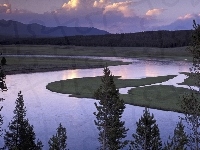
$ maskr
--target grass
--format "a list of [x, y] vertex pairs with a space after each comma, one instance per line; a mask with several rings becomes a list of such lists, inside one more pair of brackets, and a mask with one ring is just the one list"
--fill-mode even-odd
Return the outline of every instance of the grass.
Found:
[[128, 94], [122, 94], [121, 98], [123, 98], [124, 99], [126, 103], [139, 106], [146, 106], [146, 107], [158, 109], [163, 110], [179, 112], [183, 112], [181, 109], [181, 100], [184, 94], [185, 93], [189, 93], [192, 91], [190, 90], [185, 88], [170, 86], [172, 85], [154, 85], [152, 86], [140, 87], [132, 89], [128, 91]]
[[183, 85], [196, 86], [196, 84], [195, 75], [191, 73], [185, 72], [181, 72], [181, 74], [184, 74], [188, 77], [183, 81], [185, 82], [179, 83], [179, 85]]
[[117, 61], [113, 61], [96, 59], [78, 58], [60, 58], [36, 57], [6, 57], [7, 63], [8, 64], [4, 66], [7, 76], [8, 74], [27, 73], [36, 72], [55, 71], [59, 70], [76, 69], [95, 68], [100, 68], [105, 67], [106, 63], [109, 66], [124, 65], [131, 64], [127, 62]]
[[[4, 55], [47, 55], [70, 56], [89, 56], [112, 57], [139, 58], [169, 58], [175, 60], [183, 60], [192, 61], [192, 57], [190, 52], [186, 51], [186, 47], [168, 48], [160, 48], [138, 47], [94, 47], [72, 46], [63, 46], [41, 45], [10, 45], [2, 46], [1, 44], [0, 51]], [[134, 105], [143, 106], [147, 106], [153, 108], [165, 110], [169, 110], [181, 112], [180, 106], [178, 105], [179, 99], [184, 92], [190, 92], [190, 90], [182, 88], [176, 88], [172, 86], [165, 86], [161, 85], [148, 87], [139, 87], [139, 86], [167, 81], [176, 76], [170, 76], [156, 77], [147, 78], [141, 79], [129, 79], [123, 80], [118, 77], [115, 77], [115, 82], [118, 88], [131, 87], [136, 87], [138, 88], [131, 89], [128, 94], [121, 94], [121, 96], [125, 101], [125, 103]], [[72, 69], [95, 68], [104, 67], [107, 62], [107, 66], [124, 65], [130, 64], [124, 62], [118, 61], [96, 60], [91, 59], [75, 58], [58, 58], [32, 57], [16, 57], [6, 56], [7, 61], [7, 65], [5, 66], [6, 74], [26, 73], [51, 71]], [[58, 81], [51, 83], [47, 84], [47, 89], [56, 92], [60, 93], [71, 94], [71, 96], [80, 97], [92, 98], [94, 91], [98, 88], [101, 83], [100, 77], [91, 78], [87, 78], [66, 80], [67, 81]], [[182, 84], [190, 85], [194, 85], [194, 81], [189, 77]]]
[[[182, 112], [180, 105], [180, 101], [184, 93], [189, 93], [192, 91], [190, 90], [185, 88], [170, 86], [172, 85], [155, 85], [151, 86], [139, 87], [140, 86], [145, 86], [143, 85], [158, 83], [166, 81], [175, 77], [174, 75], [170, 75], [166, 76], [150, 77], [139, 79], [119, 79], [119, 77], [115, 77], [114, 81], [117, 87], [117, 88], [132, 87], [136, 87], [128, 91], [128, 94], [120, 94], [120, 97], [124, 100], [126, 104], [129, 104], [137, 106], [146, 106], [146, 107], [169, 111]], [[101, 78], [100, 76], [98, 77], [92, 77], [78, 78], [66, 80], [57, 81], [50, 83], [46, 86], [46, 88], [53, 92], [68, 94], [73, 97], [84, 98], [94, 98], [93, 95], [96, 90], [97, 90], [101, 83]]]
[[[88, 56], [115, 57], [138, 58], [169, 58], [175, 60], [183, 60], [192, 61], [190, 53], [186, 51], [186, 47], [168, 48], [160, 48], [138, 47], [94, 47], [72, 46], [64, 46], [42, 45], [1, 45], [0, 52], [4, 55], [46, 55], [69, 56]], [[8, 66], [5, 67], [7, 75], [8, 74], [27, 73], [38, 72], [55, 71], [59, 70], [76, 69], [97, 68], [104, 67], [107, 62], [107, 66], [126, 65], [130, 63], [125, 63], [118, 61], [94, 60], [90, 59], [76, 58], [57, 58], [35, 57], [16, 57], [6, 56]]]
[[[65, 94], [70, 94], [70, 96], [72, 96], [82, 98], [93, 98], [93, 93], [97, 90], [101, 83], [101, 76], [97, 76], [99, 77], [92, 77], [78, 78], [65, 80], [57, 81], [50, 83], [46, 86], [47, 89], [53, 92], [55, 92]], [[117, 88], [134, 87], [143, 86], [147, 84], [151, 84], [158, 83], [166, 81], [175, 77], [177, 75], [170, 75], [166, 76], [150, 77], [149, 77], [141, 79], [119, 79], [119, 76], [114, 78], [115, 83]]]
[[51, 55], [72, 56], [92, 56], [111, 57], [115, 57], [140, 58], [144, 58], [148, 57], [153, 58], [170, 58], [176, 60], [184, 60], [186, 59], [190, 61], [192, 60], [192, 57], [189, 51], [186, 51], [186, 47], [168, 48], [160, 48], [140, 47], [94, 47], [74, 46], [63, 46], [43, 45], [8, 45], [4, 46], [0, 46], [0, 52], [1, 52], [6, 55]]

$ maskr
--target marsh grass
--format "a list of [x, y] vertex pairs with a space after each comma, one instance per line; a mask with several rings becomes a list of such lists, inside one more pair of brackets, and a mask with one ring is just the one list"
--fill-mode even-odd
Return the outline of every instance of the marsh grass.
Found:
[[[119, 77], [115, 77], [114, 81], [117, 87], [117, 88], [132, 87], [136, 87], [128, 91], [128, 94], [120, 94], [120, 97], [124, 100], [126, 104], [129, 104], [139, 106], [146, 106], [146, 107], [169, 111], [182, 112], [180, 103], [184, 93], [189, 93], [192, 91], [190, 90], [185, 88], [170, 86], [172, 85], [158, 85], [146, 86], [143, 85], [145, 85], [164, 82], [175, 77], [174, 75], [170, 75], [166, 76], [150, 77], [139, 79], [119, 79]], [[101, 83], [101, 77], [87, 77], [85, 78], [80, 78], [65, 80], [58, 81], [50, 83], [45, 87], [48, 89], [54, 92], [66, 94], [70, 94], [70, 96], [81, 98], [93, 98], [93, 94], [99, 86]], [[143, 86], [145, 87], [139, 87], [139, 86]]]
[[[114, 80], [117, 87], [118, 88], [132, 87], [136, 87], [128, 91], [128, 94], [120, 94], [120, 97], [124, 100], [126, 104], [129, 104], [139, 106], [146, 106], [146, 107], [169, 111], [182, 112], [180, 103], [184, 93], [189, 93], [192, 91], [191, 90], [184, 88], [171, 86], [169, 85], [158, 85], [146, 86], [143, 85], [148, 85], [156, 83], [160, 83], [166, 81], [175, 77], [175, 75], [170, 75], [166, 76], [150, 77], [139, 79], [120, 79], [119, 77], [115, 77]], [[101, 83], [101, 78], [100, 76], [98, 77], [92, 77], [78, 78], [53, 82], [49, 84], [45, 87], [51, 91], [59, 93], [68, 94], [73, 97], [84, 98], [93, 98], [93, 94], [99, 86]], [[144, 86], [144, 87], [138, 87], [140, 86]]]
[[3, 54], [8, 55], [38, 55], [51, 55], [72, 56], [91, 56], [112, 57], [118, 57], [139, 58], [144, 58], [148, 57], [153, 58], [170, 58], [176, 60], [183, 60], [188, 59], [186, 60], [192, 61], [192, 56], [189, 51], [186, 51], [186, 47], [166, 48], [162, 48], [142, 47], [94, 47], [74, 46], [64, 46], [44, 45], [8, 45], [4, 46], [0, 46], [0, 52], [3, 52]]
[[196, 78], [194, 74], [193, 73], [185, 72], [181, 72], [181, 74], [183, 74], [187, 76], [187, 78], [183, 80], [185, 81], [181, 83], [179, 83], [179, 85], [183, 85], [196, 86], [196, 82], [195, 78]]
[[[89, 98], [93, 98], [94, 91], [96, 91], [100, 85], [101, 83], [101, 76], [97, 76], [99, 77], [91, 77], [77, 78], [65, 80], [57, 81], [50, 83], [45, 87], [48, 89], [54, 92], [66, 94], [70, 94], [72, 96], [76, 97]], [[142, 86], [157, 83], [163, 82], [173, 78], [177, 76], [175, 75], [170, 75], [166, 76], [150, 77], [149, 77], [141, 79], [120, 79], [119, 80], [120, 76], [116, 76], [114, 77], [114, 81], [116, 85], [117, 88], [134, 87]]]
[[184, 88], [180, 87], [175, 87], [171, 85], [152, 85], [154, 86], [149, 86], [134, 88], [128, 91], [128, 94], [123, 94], [122, 97], [125, 101], [126, 103], [139, 106], [145, 106], [150, 108], [154, 108], [162, 110], [172, 111], [179, 112], [183, 112], [181, 108], [181, 101], [183, 97], [184, 93], [189, 93], [193, 92], [189, 89]]
[[8, 74], [27, 73], [38, 72], [55, 71], [59, 70], [76, 69], [96, 68], [101, 68], [105, 67], [106, 63], [109, 66], [124, 65], [131, 64], [127, 62], [117, 61], [113, 61], [96, 59], [78, 58], [59, 58], [53, 57], [55, 58], [43, 57], [6, 57], [7, 63], [6, 67], [5, 65], [5, 69], [7, 76]]

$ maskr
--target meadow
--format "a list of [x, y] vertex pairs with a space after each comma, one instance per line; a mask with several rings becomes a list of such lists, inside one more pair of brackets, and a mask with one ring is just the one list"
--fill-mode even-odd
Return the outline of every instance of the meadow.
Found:
[[187, 47], [166, 48], [146, 47], [92, 47], [76, 46], [68, 45], [64, 46], [50, 45], [1, 45], [0, 50], [4, 55], [49, 55], [70, 56], [89, 56], [110, 57], [116, 57], [137, 58], [144, 58], [148, 57], [153, 58], [170, 58], [176, 60], [182, 60], [187, 59], [191, 60], [192, 55], [191, 54], [187, 49]]
[[[72, 46], [32, 45], [9, 45], [7, 46], [1, 46], [1, 51], [5, 56], [7, 61], [7, 65], [5, 66], [6, 74], [30, 73], [37, 72], [42, 72], [74, 69], [103, 68], [106, 64], [109, 66], [126, 65], [130, 64], [129, 62], [115, 61], [103, 60], [99, 59], [79, 58], [73, 58], [55, 57], [58, 56], [88, 56], [111, 57], [136, 58], [144, 59], [153, 58], [177, 60], [192, 61], [191, 53], [185, 49], [188, 47], [166, 48], [160, 48], [138, 47], [94, 47]], [[129, 79], [123, 80], [118, 77], [115, 77], [115, 80], [117, 88], [136, 87], [136, 88], [129, 90], [127, 94], [121, 94], [121, 98], [128, 104], [140, 106], [146, 106], [153, 108], [164, 110], [169, 110], [179, 112], [183, 112], [178, 104], [180, 99], [185, 92], [190, 92], [190, 90], [188, 89], [170, 86], [159, 85], [148, 87], [138, 87], [141, 86], [148, 85], [156, 83], [160, 83], [166, 81], [175, 77], [174, 75], [169, 75], [167, 76], [149, 77], [141, 79]], [[72, 96], [82, 98], [93, 98], [93, 92], [97, 89], [101, 82], [101, 77], [94, 77], [96, 78], [86, 77], [88, 78], [73, 79], [49, 83], [46, 88], [54, 92], [66, 94], [70, 94]], [[186, 82], [180, 84], [188, 85], [192, 85], [194, 81], [190, 77], [184, 81]], [[54, 57], [43, 57], [44, 55], [51, 56], [56, 56]], [[167, 97], [164, 95], [172, 95]], [[41, 55], [39, 57], [35, 55]]]
[[[170, 85], [159, 85], [145, 86], [148, 85], [164, 82], [177, 76], [175, 75], [168, 75], [166, 76], [150, 77], [139, 79], [119, 79], [119, 77], [115, 77], [114, 80], [115, 83], [117, 88], [134, 87], [136, 87], [131, 89], [130, 89], [127, 94], [120, 94], [120, 98], [122, 98], [126, 104], [128, 104], [138, 106], [145, 106], [149, 108], [153, 108], [161, 110], [173, 111], [178, 112], [182, 112], [180, 105], [181, 99], [184, 94], [184, 93], [188, 93], [192, 91], [190, 90], [185, 88], [172, 86]], [[94, 92], [97, 90], [101, 83], [101, 78], [100, 76], [98, 77], [91, 77], [79, 78], [57, 81], [48, 84], [46, 87], [49, 91], [65, 94], [69, 94], [69, 96], [81, 98], [94, 98]]]

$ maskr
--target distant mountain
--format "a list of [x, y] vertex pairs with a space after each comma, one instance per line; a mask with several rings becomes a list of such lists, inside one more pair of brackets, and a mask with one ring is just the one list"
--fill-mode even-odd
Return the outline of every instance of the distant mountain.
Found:
[[52, 27], [48, 27], [38, 24], [35, 23], [31, 24], [24, 24], [16, 21], [8, 20], [9, 21], [4, 20], [0, 20], [0, 36], [2, 36], [6, 38], [10, 37], [15, 38], [36, 38], [47, 37], [45, 38], [54, 37], [75, 36], [76, 35], [102, 35], [109, 34], [109, 32], [102, 30], [97, 29], [93, 27], [68, 27], [64, 26]]
[[[191, 18], [187, 19], [178, 19], [170, 24], [166, 25], [153, 27], [148, 30], [155, 30], [153, 31], [162, 30], [168, 30], [172, 31], [181, 30], [192, 30], [193, 28], [193, 22], [194, 18]], [[200, 17], [196, 18], [195, 19], [196, 23], [198, 24], [200, 21]]]

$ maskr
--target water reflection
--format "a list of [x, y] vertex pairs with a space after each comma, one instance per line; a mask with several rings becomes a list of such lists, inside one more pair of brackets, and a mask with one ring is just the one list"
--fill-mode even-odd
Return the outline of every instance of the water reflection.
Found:
[[79, 74], [78, 70], [67, 70], [69, 71], [64, 71], [63, 73], [62, 80], [71, 79], [80, 77], [78, 75], [78, 72]]
[[[46, 85], [51, 82], [73, 78], [90, 77], [99, 76], [103, 75], [102, 67], [97, 69], [83, 69], [59, 71], [54, 72], [38, 73], [14, 75], [8, 75], [6, 81], [8, 87], [8, 91], [3, 93], [3, 98], [4, 98], [2, 114], [4, 117], [3, 129], [6, 129], [8, 124], [12, 118], [15, 105], [15, 101], [17, 97], [17, 93], [21, 90], [24, 97], [25, 103], [27, 110], [27, 116], [34, 127], [37, 137], [40, 138], [45, 146], [44, 149], [48, 149], [48, 140], [55, 132], [60, 122], [67, 128], [68, 142], [69, 149], [77, 150], [82, 149], [96, 149], [98, 146], [98, 139], [97, 141], [98, 131], [94, 123], [95, 116], [92, 114], [96, 110], [93, 99], [81, 99], [70, 97], [67, 95], [51, 92], [46, 89]], [[147, 60], [131, 59], [133, 64], [127, 65], [109, 67], [113, 75], [121, 76], [125, 79], [142, 78], [149, 76], [153, 74], [158, 75], [179, 74], [180, 71], [189, 71], [190, 63], [182, 62], [163, 61]], [[153, 112], [161, 131], [161, 135], [162, 139], [166, 140], [171, 132], [172, 133], [177, 121], [177, 117], [181, 114], [170, 112], [150, 109], [152, 114]], [[136, 127], [135, 123], [142, 114], [143, 107], [139, 107], [127, 105], [122, 119], [126, 121], [126, 127], [130, 128], [127, 139], [131, 139], [131, 136]], [[4, 142], [0, 140], [0, 146]]]
[[155, 64], [150, 63], [146, 63], [145, 66], [145, 75], [148, 77], [154, 77], [158, 76], [158, 72], [159, 73], [157, 69], [157, 66], [153, 65]]

